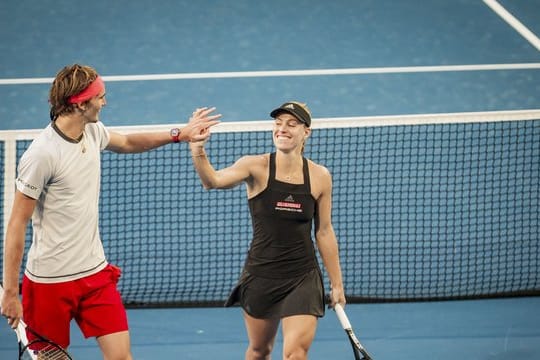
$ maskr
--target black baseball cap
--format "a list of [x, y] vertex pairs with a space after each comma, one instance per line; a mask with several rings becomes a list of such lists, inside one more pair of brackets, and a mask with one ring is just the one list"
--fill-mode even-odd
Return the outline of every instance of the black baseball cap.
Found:
[[308, 127], [310, 127], [311, 123], [311, 117], [309, 113], [299, 104], [295, 102], [287, 102], [283, 104], [278, 108], [274, 109], [270, 114], [271, 118], [276, 118], [279, 114], [285, 112], [290, 114], [294, 116]]

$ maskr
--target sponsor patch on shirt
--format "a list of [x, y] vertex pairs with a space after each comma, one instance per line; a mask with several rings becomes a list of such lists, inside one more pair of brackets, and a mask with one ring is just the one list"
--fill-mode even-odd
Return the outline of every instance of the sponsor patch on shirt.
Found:
[[295, 202], [295, 201], [292, 195], [288, 195], [284, 200], [276, 202], [275, 210], [280, 211], [302, 212], [303, 212], [302, 208], [302, 204], [300, 203]]

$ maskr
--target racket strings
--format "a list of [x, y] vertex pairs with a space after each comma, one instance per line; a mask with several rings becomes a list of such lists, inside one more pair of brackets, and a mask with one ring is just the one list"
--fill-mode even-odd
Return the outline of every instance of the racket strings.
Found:
[[[37, 341], [30, 344], [25, 347], [21, 353], [20, 359], [37, 360], [71, 360], [72, 358], [62, 349], [56, 345], [41, 341]], [[34, 350], [29, 347], [38, 347], [38, 349]], [[40, 344], [37, 346], [35, 345]]]
[[37, 352], [37, 359], [40, 360], [69, 360], [71, 359], [64, 351], [53, 345], [48, 344], [45, 348], [44, 348], [38, 351]]

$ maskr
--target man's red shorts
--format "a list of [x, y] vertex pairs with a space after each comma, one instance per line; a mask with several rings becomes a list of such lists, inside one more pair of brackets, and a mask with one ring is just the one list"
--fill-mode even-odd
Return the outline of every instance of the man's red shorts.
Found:
[[[70, 321], [75, 319], [85, 337], [96, 337], [128, 330], [127, 316], [120, 294], [117, 289], [117, 283], [121, 273], [120, 269], [110, 264], [101, 271], [93, 275], [76, 280], [59, 283], [36, 283], [24, 276], [22, 287], [23, 318], [28, 325], [37, 332], [55, 342], [66, 349], [70, 342]], [[28, 331], [27, 336], [30, 342], [35, 337]]]

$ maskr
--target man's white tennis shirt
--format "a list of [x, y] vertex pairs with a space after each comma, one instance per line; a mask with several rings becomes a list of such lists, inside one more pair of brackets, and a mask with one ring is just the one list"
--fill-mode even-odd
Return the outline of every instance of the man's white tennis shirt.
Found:
[[65, 137], [49, 124], [34, 140], [21, 158], [18, 166], [17, 189], [26, 195], [38, 200], [32, 216], [33, 239], [27, 258], [25, 275], [35, 282], [52, 283], [78, 279], [99, 272], [107, 265], [98, 225], [100, 185], [100, 166], [101, 152], [109, 143], [109, 134], [101, 122], [86, 125], [81, 142], [75, 142]]

